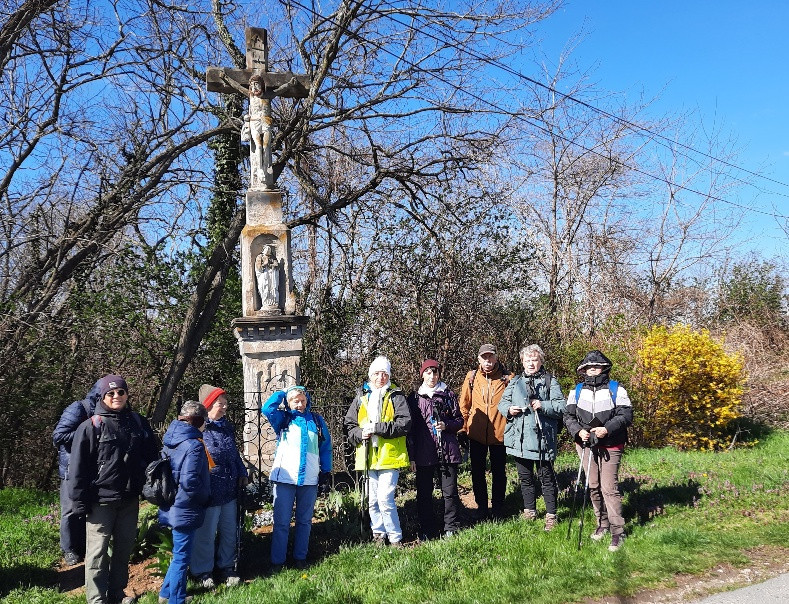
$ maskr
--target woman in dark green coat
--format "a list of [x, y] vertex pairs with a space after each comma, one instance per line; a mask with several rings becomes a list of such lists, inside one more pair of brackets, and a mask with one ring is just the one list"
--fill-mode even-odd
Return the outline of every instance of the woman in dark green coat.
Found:
[[511, 380], [504, 392], [498, 407], [499, 412], [506, 418], [504, 441], [507, 453], [515, 458], [524, 502], [524, 517], [529, 521], [537, 518], [535, 472], [541, 483], [546, 509], [545, 531], [551, 531], [556, 523], [556, 511], [558, 488], [552, 461], [556, 459], [558, 430], [566, 404], [557, 380], [543, 368], [544, 353], [538, 345], [533, 344], [521, 349], [520, 356], [525, 371]]

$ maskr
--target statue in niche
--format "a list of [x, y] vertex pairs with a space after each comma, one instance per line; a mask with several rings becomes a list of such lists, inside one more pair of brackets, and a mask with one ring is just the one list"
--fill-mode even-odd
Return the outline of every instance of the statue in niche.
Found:
[[280, 269], [274, 246], [272, 245], [265, 245], [256, 259], [254, 267], [257, 283], [257, 287], [261, 302], [260, 310], [279, 310], [279, 281]]
[[263, 78], [258, 75], [253, 75], [248, 82], [249, 96], [249, 114], [244, 116], [244, 123], [241, 133], [241, 141], [250, 142], [250, 189], [273, 189], [273, 176], [271, 156], [272, 120], [270, 109], [266, 112], [266, 103], [271, 102], [262, 98], [264, 87]]

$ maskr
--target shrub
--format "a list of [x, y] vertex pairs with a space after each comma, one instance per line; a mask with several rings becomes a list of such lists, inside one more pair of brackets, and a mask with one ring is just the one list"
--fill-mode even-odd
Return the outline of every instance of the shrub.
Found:
[[642, 415], [641, 422], [645, 443], [654, 446], [672, 445], [682, 449], [693, 449], [709, 450], [722, 448], [728, 444], [728, 432], [732, 421], [739, 417], [744, 378], [743, 362], [739, 355], [727, 354], [721, 342], [715, 341], [706, 330], [698, 332], [685, 325], [678, 325], [673, 327], [655, 326], [644, 337], [639, 353], [640, 371], [638, 388], [641, 403], [636, 412]]

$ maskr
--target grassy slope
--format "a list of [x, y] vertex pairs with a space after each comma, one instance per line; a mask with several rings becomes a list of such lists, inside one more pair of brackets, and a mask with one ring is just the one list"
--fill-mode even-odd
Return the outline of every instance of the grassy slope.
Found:
[[[541, 524], [514, 519], [500, 524], [485, 523], [464, 531], [452, 540], [428, 543], [400, 551], [350, 544], [303, 573], [286, 571], [276, 577], [256, 580], [240, 588], [200, 596], [195, 602], [381, 602], [569, 602], [610, 594], [627, 595], [665, 581], [680, 572], [700, 573], [722, 562], [745, 563], [744, 549], [760, 545], [789, 545], [789, 433], [774, 433], [753, 449], [716, 454], [665, 450], [628, 450], [622, 472], [630, 538], [618, 553], [607, 552], [606, 542], [596, 544], [585, 538], [580, 553], [575, 539], [566, 540], [566, 517], [554, 532], [545, 534]], [[16, 522], [0, 524], [4, 543], [12, 534], [34, 539], [36, 544], [17, 547], [9, 560], [15, 560], [23, 550], [31, 552], [28, 565], [43, 564], [57, 556], [56, 537], [39, 537], [39, 529], [27, 533], [20, 520], [46, 512], [46, 498], [40, 508], [20, 507]], [[17, 590], [7, 597], [5, 602], [72, 602], [49, 589]], [[574, 478], [578, 462], [569, 454], [558, 461], [557, 470]], [[587, 511], [585, 534], [593, 528], [591, 514]], [[560, 513], [566, 516], [568, 500], [565, 496]], [[141, 602], [156, 602], [155, 594], [149, 594]], [[9, 509], [0, 490], [0, 508]], [[57, 530], [45, 522], [49, 533]], [[33, 554], [39, 547], [47, 554]]]

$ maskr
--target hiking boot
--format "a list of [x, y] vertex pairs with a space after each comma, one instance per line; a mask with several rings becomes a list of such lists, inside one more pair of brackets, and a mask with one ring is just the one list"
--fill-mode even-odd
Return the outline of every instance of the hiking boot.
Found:
[[547, 532], [551, 531], [557, 523], [557, 515], [548, 513], [546, 514], [544, 530]]
[[611, 543], [608, 548], [609, 551], [614, 552], [620, 549], [624, 545], [625, 537], [625, 533], [613, 535], [612, 534]]
[[457, 531], [452, 530], [448, 530], [444, 533], [443, 538], [448, 539], [449, 539], [455, 536]]
[[202, 588], [206, 589], [214, 589], [215, 583], [213, 577], [209, 574], [204, 574], [197, 577], [197, 581]]
[[396, 541], [398, 542], [390, 542], [390, 547], [398, 549], [400, 549], [404, 547], [401, 541]]
[[537, 516], [537, 512], [536, 510], [528, 509], [524, 509], [523, 514], [523, 518], [526, 520], [531, 521], [536, 520]]
[[374, 545], [382, 546], [386, 544], [386, 534], [384, 533], [373, 533], [372, 537], [372, 541]]
[[83, 561], [83, 557], [75, 552], [71, 551], [64, 552], [64, 561], [67, 566], [73, 566], [79, 564]]
[[304, 570], [308, 568], [309, 566], [308, 562], [306, 560], [294, 560], [293, 564], [295, 569], [300, 570]]
[[610, 530], [606, 527], [602, 527], [598, 526], [594, 533], [590, 534], [590, 539], [596, 541], [601, 541], [604, 537]]
[[270, 574], [273, 575], [280, 573], [283, 570], [284, 566], [283, 564], [272, 564], [270, 567]]
[[239, 576], [231, 573], [226, 576], [225, 580], [225, 584], [229, 587], [233, 587], [238, 586], [241, 581]]
[[[158, 604], [168, 604], [169, 600], [170, 599], [166, 598], [159, 596], [158, 599]], [[186, 596], [185, 602], [186, 604], [190, 604], [193, 598], [193, 596]]]

